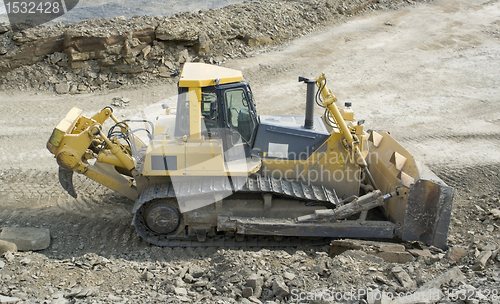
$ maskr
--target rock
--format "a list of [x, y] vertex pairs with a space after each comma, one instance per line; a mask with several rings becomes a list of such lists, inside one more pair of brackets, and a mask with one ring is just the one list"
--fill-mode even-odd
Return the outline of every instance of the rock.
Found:
[[187, 289], [182, 287], [175, 287], [174, 290], [175, 294], [176, 294], [180, 296], [186, 296], [187, 294]]
[[85, 61], [90, 59], [90, 53], [86, 52], [78, 52], [74, 53], [69, 53], [68, 57], [72, 62]]
[[152, 273], [148, 271], [147, 271], [143, 273], [141, 277], [143, 277], [141, 278], [147, 281], [151, 281], [150, 280], [154, 279], [154, 277], [153, 273]]
[[253, 291], [252, 287], [244, 287], [242, 290], [242, 296], [246, 298], [248, 298], [252, 296], [253, 296]]
[[253, 290], [253, 295], [258, 298], [259, 297], [261, 296], [262, 291], [262, 287], [264, 283], [264, 278], [259, 275], [254, 273], [255, 274], [251, 274], [246, 280], [246, 286], [248, 286], [252, 288]]
[[3, 24], [1, 25], [0, 26], [0, 34], [1, 34], [5, 33], [9, 31], [9, 27], [7, 25]]
[[47, 249], [50, 245], [50, 233], [49, 229], [45, 228], [4, 228], [0, 234], [0, 240], [4, 240], [16, 244], [18, 250], [23, 251], [33, 251]]
[[193, 48], [197, 55], [205, 55], [209, 53], [210, 53], [210, 42], [209, 38], [205, 35], [200, 35], [198, 39], [198, 43], [193, 46]]
[[124, 300], [120, 297], [116, 296], [112, 294], [109, 294], [108, 297], [109, 300], [113, 302], [118, 302]]
[[363, 261], [374, 264], [380, 264], [384, 262], [384, 259], [374, 255], [368, 254], [366, 252], [358, 250], [349, 250], [342, 253], [342, 256], [350, 257], [351, 258], [359, 261]]
[[461, 259], [462, 257], [466, 256], [468, 252], [467, 252], [466, 248], [457, 246], [455, 247], [451, 247], [446, 254], [446, 257], [451, 260], [453, 261], [457, 261]]
[[168, 67], [163, 66], [159, 66], [161, 67], [158, 67], [158, 70], [159, 74], [157, 74], [161, 77], [166, 77], [164, 78], [170, 77], [171, 74], [167, 68]]
[[1, 261], [0, 262], [0, 269], [3, 269], [5, 266], [5, 262]]
[[493, 219], [500, 219], [500, 210], [498, 209], [491, 209], [490, 211], [490, 215], [491, 214]]
[[189, 268], [189, 274], [194, 278], [196, 279], [201, 277], [205, 274], [205, 270], [199, 266], [197, 265], [190, 265]]
[[54, 299], [63, 298], [64, 296], [63, 292], [57, 292], [53, 294], [52, 293], [52, 298]]
[[115, 106], [120, 107], [128, 106], [130, 99], [123, 97], [113, 97], [111, 104], [111, 105]]
[[206, 279], [202, 278], [195, 282], [194, 283], [193, 285], [196, 287], [205, 287], [209, 285], [209, 281]]
[[53, 64], [55, 64], [63, 59], [63, 54], [59, 52], [55, 52], [54, 54], [50, 55], [50, 62]]
[[59, 94], [67, 94], [69, 91], [69, 84], [65, 82], [61, 83], [57, 83], [55, 86], [55, 91]]
[[140, 73], [144, 71], [144, 67], [142, 65], [138, 64], [131, 63], [129, 64], [123, 64], [112, 66], [110, 67], [110, 71], [116, 73], [131, 74]]
[[418, 290], [420, 291], [429, 290], [435, 288], [439, 289], [443, 284], [447, 284], [451, 282], [451, 283], [458, 284], [459, 282], [466, 281], [465, 277], [458, 266], [456, 266], [451, 269], [445, 273], [428, 282], [421, 286]]
[[2, 240], [0, 240], [0, 255], [2, 255], [7, 252], [17, 252], [17, 247], [15, 243], [10, 242]]
[[79, 61], [73, 62], [74, 61], [70, 62], [70, 67], [73, 69], [83, 69], [85, 66], [85, 62], [83, 61]]
[[121, 84], [114, 82], [112, 82], [108, 84], [108, 88], [111, 89], [115, 89], [121, 87]]
[[198, 39], [198, 29], [195, 27], [190, 27], [185, 25], [183, 26], [173, 26], [170, 24], [166, 23], [157, 27], [155, 34], [156, 34], [156, 38], [160, 40], [181, 41], [196, 42]]
[[391, 271], [393, 273], [398, 273], [404, 271], [402, 267], [400, 266], [396, 266], [392, 268]]
[[473, 267], [473, 270], [478, 271], [483, 270], [487, 263], [490, 257], [491, 257], [493, 253], [491, 250], [488, 250], [481, 252], [480, 255], [476, 258], [475, 263]]
[[406, 263], [414, 261], [415, 259], [411, 253], [405, 251], [401, 251], [399, 252], [380, 252], [373, 254], [376, 256], [381, 258], [387, 263]]
[[406, 251], [404, 245], [385, 242], [368, 241], [360, 240], [356, 240], [347, 239], [343, 240], [336, 240], [331, 243], [330, 250], [330, 256], [340, 254], [347, 250], [360, 250], [368, 254], [376, 256], [382, 258], [385, 262], [390, 263], [406, 263], [414, 260], [413, 255]]
[[259, 304], [263, 304], [262, 303], [259, 299], [254, 296], [250, 296], [248, 299], [253, 303]]
[[80, 91], [87, 91], [88, 89], [86, 85], [82, 84], [78, 84], [77, 88], [79, 92]]
[[166, 60], [164, 63], [165, 67], [167, 67], [170, 72], [175, 71], [175, 65], [170, 61]]
[[261, 46], [265, 45], [270, 44], [273, 42], [272, 38], [269, 36], [254, 37], [254, 36], [249, 35], [245, 37], [244, 40], [249, 46], [253, 47], [257, 46]]
[[399, 266], [392, 268], [392, 272], [404, 288], [411, 289], [409, 290], [416, 289], [417, 285], [415, 281], [413, 281], [406, 271], [402, 269], [403, 268]]
[[251, 274], [246, 280], [246, 285], [253, 288], [254, 291], [257, 288], [261, 288], [263, 284], [264, 280], [260, 275], [256, 274]]
[[195, 281], [195, 279], [188, 273], [187, 272], [184, 276], [184, 281], [187, 283], [191, 283]]
[[148, 54], [151, 52], [151, 47], [152, 46], [148, 45], [144, 47], [141, 51], [143, 55], [143, 58], [146, 59]]
[[191, 57], [190, 57], [187, 49], [184, 49], [178, 53], [178, 62], [182, 64], [186, 62], [190, 62], [191, 61]]
[[288, 272], [284, 272], [283, 274], [283, 278], [291, 281], [292, 280], [296, 277], [295, 274]]
[[279, 277], [274, 280], [272, 284], [272, 289], [275, 296], [282, 297], [289, 295], [289, 290], [288, 286], [284, 283], [283, 278], [281, 278]]
[[319, 260], [317, 264], [312, 267], [312, 271], [317, 273], [318, 275], [323, 276], [327, 270], [325, 261], [321, 260]]
[[485, 213], [485, 210], [479, 206], [477, 205], [475, 205], [476, 209], [481, 213]]
[[15, 258], [13, 254], [11, 253], [13, 252], [8, 251], [4, 253], [4, 257], [9, 263], [13, 262]]
[[96, 293], [95, 292], [92, 287], [85, 287], [75, 294], [74, 297], [87, 297], [92, 296]]
[[16, 297], [10, 297], [2, 295], [0, 295], [0, 303], [16, 303], [20, 301], [21, 301], [21, 299]]
[[429, 258], [433, 255], [432, 254], [429, 249], [420, 250], [418, 249], [409, 249], [408, 252], [410, 252], [413, 256], [418, 257], [425, 257]]
[[74, 297], [79, 294], [82, 290], [82, 288], [81, 288], [75, 287], [77, 288], [70, 288], [69, 292], [65, 295], [68, 297]]
[[185, 296], [179, 296], [175, 297], [178, 298], [176, 299], [182, 302], [191, 302], [193, 301], [189, 298]]

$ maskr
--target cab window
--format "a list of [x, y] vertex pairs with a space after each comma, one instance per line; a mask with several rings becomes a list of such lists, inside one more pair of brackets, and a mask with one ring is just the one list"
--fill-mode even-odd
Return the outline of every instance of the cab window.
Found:
[[[214, 128], [219, 128], [219, 117], [217, 109], [217, 96], [215, 90], [211, 90], [209, 89], [203, 88], [202, 92], [201, 109], [201, 113], [206, 130], [210, 130]], [[211, 107], [215, 107], [215, 112], [212, 119], [211, 116]]]
[[228, 127], [232, 130], [237, 131], [246, 142], [250, 142], [253, 132], [254, 126], [254, 122], [251, 116], [251, 112], [249, 107], [249, 103], [246, 95], [243, 89], [235, 89], [233, 90], [229, 90], [225, 92], [225, 98], [226, 114]]

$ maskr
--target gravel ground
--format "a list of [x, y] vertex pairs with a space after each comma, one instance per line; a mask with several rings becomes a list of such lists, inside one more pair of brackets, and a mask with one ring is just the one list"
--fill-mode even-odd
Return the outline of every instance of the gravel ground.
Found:
[[[439, 0], [428, 4], [417, 4], [395, 10], [368, 11], [284, 44], [260, 49], [252, 57], [227, 59], [223, 66], [241, 69], [252, 85], [259, 113], [280, 114], [301, 114], [304, 110], [304, 93], [296, 81], [297, 75], [312, 76], [324, 71], [329, 78], [329, 85], [341, 100], [351, 101], [357, 117], [366, 118], [368, 128], [387, 130], [413, 154], [456, 190], [449, 240], [450, 250], [444, 251], [418, 243], [399, 243], [413, 258], [404, 263], [382, 260], [369, 249], [349, 250], [335, 256], [329, 256], [330, 246], [270, 248], [162, 248], [149, 245], [139, 238], [130, 224], [132, 202], [80, 176], [75, 181], [79, 198], [75, 200], [63, 191], [57, 180], [57, 165], [44, 145], [53, 128], [72, 106], [80, 107], [90, 114], [113, 102], [114, 96], [130, 99], [128, 106], [116, 108], [117, 117], [128, 117], [176, 93], [174, 81], [148, 82], [144, 84], [70, 95], [35, 89], [11, 89], [12, 81], [0, 94], [0, 174], [0, 227], [45, 227], [51, 230], [52, 242], [48, 249], [36, 252], [6, 253], [0, 259], [0, 295], [18, 299], [19, 303], [214, 303], [392, 303], [385, 297], [403, 293], [425, 292], [435, 298], [418, 302], [437, 303], [499, 303], [500, 269], [500, 199], [499, 108], [500, 2]], [[351, 291], [360, 296], [356, 299], [345, 294]], [[385, 295], [382, 300], [374, 300], [375, 295]], [[28, 77], [14, 80], [23, 83]]]

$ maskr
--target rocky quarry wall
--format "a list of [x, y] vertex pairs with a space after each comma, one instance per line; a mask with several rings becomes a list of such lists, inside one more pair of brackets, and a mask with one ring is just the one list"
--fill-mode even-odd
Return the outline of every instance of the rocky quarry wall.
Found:
[[312, 31], [316, 28], [357, 13], [362, 10], [389, 9], [415, 2], [396, 0], [355, 0], [349, 1], [329, 0], [279, 1], [273, 0], [263, 0], [239, 4], [215, 10], [181, 13], [170, 16], [145, 16], [128, 19], [121, 17], [110, 19], [90, 19], [77, 24], [42, 26], [14, 31], [7, 25], [0, 25], [0, 90], [15, 89], [32, 89], [54, 91], [60, 94], [86, 92], [117, 88], [126, 84], [138, 84], [153, 81], [172, 81], [170, 74], [180, 69], [183, 63], [189, 61], [214, 63], [230, 58], [245, 57], [263, 46], [279, 44]]

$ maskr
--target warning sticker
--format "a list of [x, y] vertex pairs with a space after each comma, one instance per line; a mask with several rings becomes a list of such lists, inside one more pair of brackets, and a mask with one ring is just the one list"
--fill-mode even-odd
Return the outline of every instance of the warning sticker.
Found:
[[288, 144], [269, 143], [268, 147], [268, 151], [267, 156], [269, 157], [284, 158], [288, 158]]

